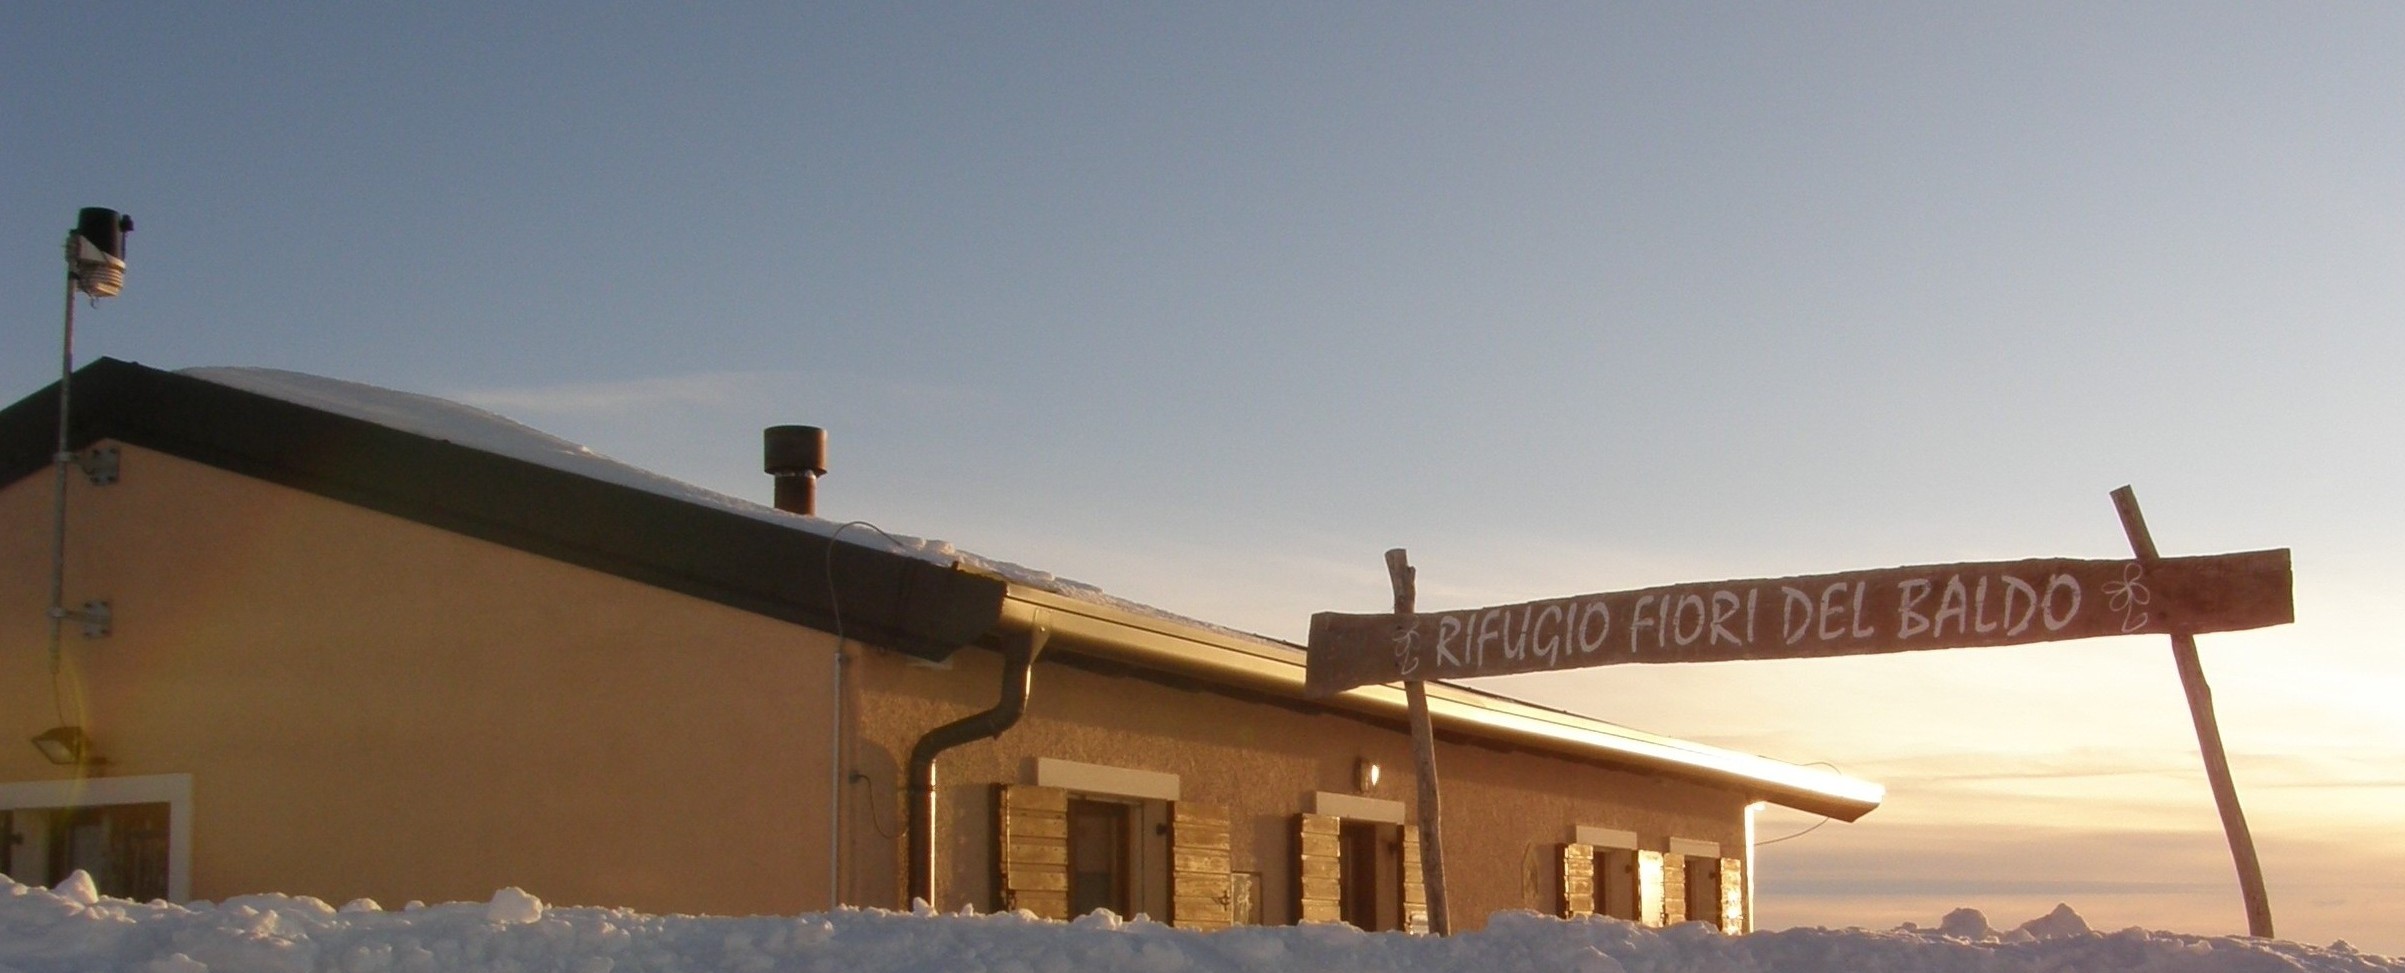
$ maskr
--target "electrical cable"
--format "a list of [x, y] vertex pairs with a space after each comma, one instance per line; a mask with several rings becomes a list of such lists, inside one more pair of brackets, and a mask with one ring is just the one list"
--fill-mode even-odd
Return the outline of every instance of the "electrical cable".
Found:
[[840, 605], [834, 579], [833, 561], [835, 546], [845, 531], [854, 527], [864, 527], [884, 538], [892, 549], [899, 551], [905, 547], [897, 538], [874, 523], [862, 520], [854, 520], [839, 525], [829, 537], [829, 543], [825, 550], [823, 565], [823, 572], [826, 578], [828, 598], [837, 640], [836, 650], [840, 654], [846, 641]]
[[1802, 837], [1809, 834], [1830, 822], [1831, 818], [1824, 816], [1819, 821], [1801, 831], [1780, 837], [1756, 842], [1756, 848]]
[[[1802, 837], [1811, 833], [1824, 826], [1833, 819], [1824, 814], [1819, 821], [1802, 830], [1776, 838], [1755, 841], [1756, 848]], [[1829, 768], [1834, 772], [1842, 774], [1844, 772], [1834, 764], [1826, 761], [1814, 761], [1803, 766], [1821, 766]]]
[[874, 797], [876, 789], [873, 778], [864, 772], [854, 771], [851, 779], [857, 782], [872, 785], [863, 789], [862, 796], [869, 812], [871, 827], [882, 837], [890, 840], [899, 836], [899, 831], [887, 831], [882, 825], [883, 818], [878, 810]]
[[[826, 579], [828, 599], [836, 642], [834, 650], [838, 667], [849, 665], [849, 657], [844, 653], [847, 641], [835, 579], [833, 561], [836, 545], [845, 531], [855, 527], [864, 527], [885, 539], [891, 549], [899, 551], [905, 547], [898, 539], [878, 525], [864, 520], [854, 520], [840, 525], [829, 535], [821, 570]], [[848, 779], [853, 782], [862, 782], [872, 785], [864, 789], [863, 795], [872, 829], [882, 837], [890, 840], [898, 836], [899, 831], [887, 832], [874, 800], [874, 779], [856, 769]], [[837, 732], [840, 737], [841, 709], [834, 715], [839, 725]]]

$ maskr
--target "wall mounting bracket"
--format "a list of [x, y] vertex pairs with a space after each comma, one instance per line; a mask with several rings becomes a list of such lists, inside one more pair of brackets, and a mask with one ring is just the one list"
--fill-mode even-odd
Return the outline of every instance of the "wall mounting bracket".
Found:
[[113, 614], [110, 602], [103, 600], [86, 601], [80, 609], [53, 608], [48, 611], [51, 618], [79, 622], [85, 638], [103, 638], [112, 634]]
[[120, 473], [120, 449], [115, 445], [99, 447], [74, 455], [72, 461], [86, 476], [91, 484], [98, 486], [112, 485], [118, 481]]

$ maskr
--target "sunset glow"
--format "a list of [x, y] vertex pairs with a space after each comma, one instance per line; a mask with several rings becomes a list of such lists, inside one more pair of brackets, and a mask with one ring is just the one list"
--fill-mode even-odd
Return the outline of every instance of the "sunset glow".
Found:
[[[1, 11], [0, 386], [25, 396], [57, 377], [61, 235], [84, 205], [135, 215], [123, 295], [78, 312], [78, 358], [284, 368], [464, 401], [704, 489], [764, 500], [759, 429], [799, 421], [831, 430], [820, 515], [944, 541], [1211, 623], [1301, 642], [1313, 612], [1386, 610], [1385, 549], [1408, 548], [1430, 613], [1681, 584], [1968, 562], [2131, 556], [2108, 491], [2133, 486], [2164, 555], [2292, 550], [2295, 623], [2198, 638], [2282, 938], [2405, 953], [2405, 673], [2390, 612], [2405, 581], [2405, 327], [2405, 5], [2160, 4], [895, 6], [757, 3], [640, 7], [13, 4]], [[2158, 635], [1824, 659], [1617, 666], [1481, 682], [1535, 703], [1885, 783], [1885, 805], [1854, 825], [1767, 811], [1757, 878], [1766, 926], [1926, 924], [1956, 905], [2022, 918], [2068, 902], [2095, 924], [2238, 934], [2246, 919], [2166, 638]]]

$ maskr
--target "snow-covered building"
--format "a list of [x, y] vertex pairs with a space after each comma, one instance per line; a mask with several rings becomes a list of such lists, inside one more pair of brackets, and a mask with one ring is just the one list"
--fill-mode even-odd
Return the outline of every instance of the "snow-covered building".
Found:
[[[790, 913], [842, 904], [1026, 909], [1055, 917], [1102, 907], [1195, 927], [1340, 918], [1374, 929], [1422, 922], [1411, 751], [1400, 688], [1372, 685], [1324, 700], [1305, 697], [1302, 649], [1133, 604], [1088, 587], [951, 548], [724, 497], [618, 463], [500, 417], [439, 399], [266, 369], [161, 370], [105, 359], [76, 373], [66, 485], [65, 562], [53, 648], [56, 391], [37, 391], [0, 413], [0, 733], [19, 742], [0, 745], [0, 873], [46, 885], [81, 867], [117, 896], [209, 899], [270, 890], [337, 900], [469, 899], [510, 884], [558, 901], [706, 913]], [[1753, 807], [1765, 801], [1851, 821], [1878, 806], [1879, 787], [1832, 773], [1650, 734], [1446, 684], [1430, 687], [1444, 788], [1449, 896], [1462, 929], [1504, 908], [1750, 923]]]

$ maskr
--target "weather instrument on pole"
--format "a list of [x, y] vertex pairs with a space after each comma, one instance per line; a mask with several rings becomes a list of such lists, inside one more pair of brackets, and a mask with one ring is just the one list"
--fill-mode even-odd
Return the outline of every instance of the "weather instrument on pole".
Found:
[[66, 256], [74, 287], [93, 299], [117, 296], [121, 292], [126, 268], [125, 253], [126, 235], [134, 229], [131, 217], [114, 210], [96, 206], [80, 209], [77, 225], [66, 240]]
[[57, 402], [51, 589], [48, 609], [50, 666], [54, 699], [60, 725], [32, 740], [48, 760], [73, 762], [82, 773], [102, 761], [93, 753], [83, 726], [86, 720], [80, 695], [69, 712], [63, 632], [66, 622], [79, 622], [87, 638], [103, 637], [111, 630], [111, 608], [106, 600], [89, 600], [78, 609], [66, 606], [69, 472], [86, 460], [72, 450], [71, 393], [74, 357], [75, 295], [79, 290], [92, 301], [121, 294], [125, 273], [125, 236], [134, 229], [131, 218], [113, 209], [89, 207], [80, 210], [76, 224], [64, 242], [67, 275]]

